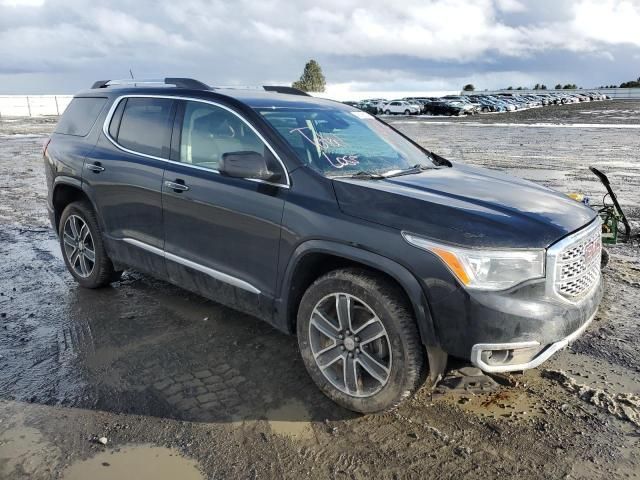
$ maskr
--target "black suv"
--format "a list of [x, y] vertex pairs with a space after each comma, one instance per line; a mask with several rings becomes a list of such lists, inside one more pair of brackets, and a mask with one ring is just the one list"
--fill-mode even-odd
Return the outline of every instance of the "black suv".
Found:
[[284, 332], [297, 334], [301, 355], [313, 380], [328, 397], [350, 409], [369, 413], [394, 407], [428, 379], [433, 383], [443, 371], [448, 354], [468, 360], [487, 373], [534, 368], [581, 333], [594, 316], [602, 296], [600, 222], [593, 210], [559, 193], [519, 179], [445, 159], [429, 151], [380, 120], [354, 107], [310, 96], [286, 87], [240, 90], [211, 88], [195, 80], [175, 78], [153, 83], [97, 82], [91, 90], [75, 95], [44, 150], [49, 212], [69, 271], [82, 287], [98, 288], [118, 279], [125, 267], [140, 270], [262, 319]]

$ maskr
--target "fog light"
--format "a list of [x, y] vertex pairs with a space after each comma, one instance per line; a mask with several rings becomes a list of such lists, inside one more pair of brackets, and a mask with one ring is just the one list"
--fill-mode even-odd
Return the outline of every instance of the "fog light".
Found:
[[483, 351], [481, 357], [484, 362], [489, 365], [499, 365], [509, 363], [513, 356], [513, 350], [489, 350]]

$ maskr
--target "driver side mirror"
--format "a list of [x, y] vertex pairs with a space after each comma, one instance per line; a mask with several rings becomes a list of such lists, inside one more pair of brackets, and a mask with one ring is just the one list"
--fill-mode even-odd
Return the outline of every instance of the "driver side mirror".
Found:
[[233, 152], [223, 153], [218, 169], [221, 174], [231, 177], [238, 178], [256, 179], [267, 181], [276, 181], [280, 178], [280, 174], [272, 172], [268, 167], [267, 162], [264, 156], [254, 151], [239, 151]]

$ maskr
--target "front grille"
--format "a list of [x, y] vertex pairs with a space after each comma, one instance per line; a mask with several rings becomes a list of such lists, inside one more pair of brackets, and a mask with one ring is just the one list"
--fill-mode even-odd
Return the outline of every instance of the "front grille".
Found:
[[598, 284], [600, 277], [601, 249], [602, 249], [600, 228], [593, 228], [587, 236], [576, 234], [579, 238], [567, 246], [558, 254], [555, 269], [555, 279], [554, 288], [558, 294], [572, 301], [576, 301], [590, 292]]

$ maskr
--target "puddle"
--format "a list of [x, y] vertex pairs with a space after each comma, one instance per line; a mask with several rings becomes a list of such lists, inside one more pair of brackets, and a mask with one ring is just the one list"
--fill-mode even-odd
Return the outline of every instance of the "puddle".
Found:
[[[26, 475], [30, 478], [36, 476], [42, 476], [51, 473], [50, 467], [60, 453], [56, 447], [45, 440], [39, 430], [24, 425], [24, 414], [8, 410], [5, 413], [10, 413], [10, 426], [0, 417], [0, 427], [9, 427], [0, 431], [0, 478], [8, 478], [16, 474]], [[6, 409], [6, 405], [2, 405], [2, 409]]]
[[37, 429], [26, 427], [8, 429], [0, 437], [0, 476], [9, 475], [13, 472], [21, 470], [30, 473], [35, 472], [40, 464], [41, 451], [47, 447], [44, 444], [40, 433]]
[[110, 480], [118, 478], [123, 479], [150, 480], [200, 480], [204, 478], [198, 470], [195, 462], [181, 456], [177, 451], [166, 448], [143, 445], [127, 447], [114, 451], [105, 451], [91, 458], [72, 465], [63, 473], [62, 480]]
[[455, 402], [458, 407], [467, 412], [475, 414], [482, 417], [499, 418], [504, 418], [510, 420], [523, 419], [536, 417], [544, 412], [538, 402], [524, 391], [519, 390], [515, 388], [508, 388], [487, 394], [465, 395], [463, 396], [457, 395], [447, 398], [448, 401]]
[[293, 438], [297, 440], [308, 440], [314, 438], [314, 433], [310, 421], [310, 414], [303, 403], [297, 401], [293, 401], [284, 404], [276, 409], [271, 410], [267, 412], [267, 420], [273, 433]]

